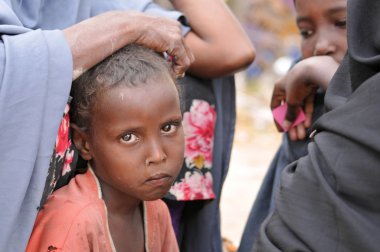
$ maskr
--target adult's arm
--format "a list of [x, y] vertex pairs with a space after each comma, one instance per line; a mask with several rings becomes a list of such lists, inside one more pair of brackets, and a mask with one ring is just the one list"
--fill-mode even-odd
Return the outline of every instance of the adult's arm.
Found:
[[[247, 35], [234, 15], [230, 10], [223, 0], [210, 0], [206, 1], [194, 0], [171, 0], [176, 11], [168, 11], [149, 0], [118, 0], [126, 8], [140, 11], [157, 16], [167, 17], [176, 20], [180, 18], [183, 13], [191, 29], [190, 31], [182, 26], [183, 35], [185, 35], [184, 40], [195, 56], [195, 61], [190, 66], [188, 72], [198, 77], [211, 78], [229, 75], [241, 70], [253, 61], [255, 57], [255, 50]], [[103, 10], [106, 8], [110, 9], [119, 7], [106, 1], [92, 0], [96, 3], [97, 9]], [[175, 55], [177, 50], [174, 50]]]
[[72, 66], [72, 60], [70, 50], [61, 31], [55, 30], [47, 31], [37, 30], [33, 31], [23, 27], [20, 21], [6, 3], [0, 1], [0, 118], [0, 206], [2, 213], [0, 217], [0, 251], [23, 251], [31, 231], [37, 213], [58, 128], [69, 93], [71, 80]]
[[185, 37], [185, 42], [195, 55], [195, 62], [189, 67], [189, 72], [200, 77], [218, 77], [232, 74], [244, 68], [254, 60], [255, 56], [255, 50], [247, 35], [237, 20], [223, 0], [210, 0], [206, 1], [198, 0], [171, 0], [173, 6], [185, 15], [192, 30]]
[[150, 16], [139, 12], [129, 11], [111, 11], [88, 19], [63, 30], [71, 50], [73, 57], [73, 77], [74, 79], [93, 66], [114, 52], [126, 45], [132, 43], [142, 44], [159, 52], [171, 52], [175, 49], [176, 59], [174, 69], [179, 76], [185, 71], [193, 60], [193, 55], [183, 42], [181, 29], [179, 21], [171, 20], [166, 18]]

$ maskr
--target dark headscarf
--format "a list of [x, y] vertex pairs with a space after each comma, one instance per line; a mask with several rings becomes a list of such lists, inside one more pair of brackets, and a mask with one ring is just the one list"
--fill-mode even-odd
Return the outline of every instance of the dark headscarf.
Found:
[[380, 105], [380, 1], [368, 0], [348, 0], [348, 52], [337, 72], [331, 82], [326, 95], [325, 102], [330, 111], [320, 118], [315, 125], [317, 132], [312, 143], [308, 147], [309, 154], [288, 166], [282, 174], [281, 185], [276, 194], [276, 210], [265, 221], [261, 228], [257, 245], [255, 251], [265, 252], [276, 251], [379, 251], [380, 245]]

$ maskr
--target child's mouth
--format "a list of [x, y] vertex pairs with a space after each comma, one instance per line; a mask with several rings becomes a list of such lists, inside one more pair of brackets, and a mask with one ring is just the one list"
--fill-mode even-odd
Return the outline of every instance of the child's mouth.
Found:
[[160, 186], [164, 185], [168, 183], [171, 177], [171, 176], [167, 174], [160, 173], [152, 176], [145, 181], [146, 184], [148, 184], [156, 186]]

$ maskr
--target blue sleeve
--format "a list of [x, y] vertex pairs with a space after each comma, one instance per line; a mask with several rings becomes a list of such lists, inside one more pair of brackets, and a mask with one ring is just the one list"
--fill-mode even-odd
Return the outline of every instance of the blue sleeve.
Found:
[[183, 15], [178, 12], [165, 10], [149, 1], [143, 0], [136, 1], [108, 0], [83, 0], [79, 1], [69, 0], [62, 4], [56, 1], [37, 1], [0, 0], [0, 207], [1, 211], [0, 220], [1, 225], [0, 234], [0, 251], [23, 251], [29, 238], [37, 212], [43, 190], [58, 129], [71, 87], [73, 63], [70, 49], [61, 31], [55, 29], [66, 27], [91, 16], [115, 9], [124, 10], [131, 9], [176, 19]]
[[1, 225], [0, 234], [0, 251], [23, 251], [29, 238], [37, 212], [46, 178], [58, 128], [69, 94], [72, 76], [72, 58], [70, 50], [61, 31], [55, 30], [50, 31], [30, 30], [21, 26], [16, 16], [4, 2], [0, 1], [0, 124], [0, 207], [1, 211], [0, 220]]

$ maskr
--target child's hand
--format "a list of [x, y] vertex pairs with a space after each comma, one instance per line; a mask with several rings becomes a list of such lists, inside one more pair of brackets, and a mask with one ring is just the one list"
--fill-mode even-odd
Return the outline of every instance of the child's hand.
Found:
[[[314, 99], [316, 90], [320, 87], [326, 89], [332, 77], [339, 65], [334, 59], [328, 56], [316, 56], [301, 61], [294, 66], [287, 74], [276, 82], [275, 85], [272, 96], [271, 105], [272, 110], [279, 106], [285, 101], [288, 105], [288, 109], [282, 127], [280, 127], [276, 122], [276, 126], [279, 131], [283, 131], [282, 128], [289, 129], [288, 133], [291, 140], [295, 141], [304, 139], [306, 136], [306, 129], [311, 126], [312, 120], [312, 116], [314, 109]], [[299, 111], [299, 107], [303, 107], [305, 114], [305, 121], [293, 128], [289, 128], [297, 117]]]
[[[301, 82], [292, 82], [292, 76], [288, 74], [276, 82], [275, 85], [272, 96], [271, 105], [272, 110], [280, 106], [283, 102], [287, 102], [288, 106], [284, 121], [282, 125], [278, 125], [276, 121], [275, 122], [277, 128], [280, 132], [285, 131], [282, 129], [288, 129], [288, 134], [291, 140], [295, 141], [304, 139], [306, 135], [306, 128], [310, 127], [314, 108], [313, 106], [314, 100], [314, 95], [317, 88], [314, 86], [304, 84], [297, 88], [290, 87], [292, 86], [296, 86], [292, 83], [303, 83]], [[289, 128], [295, 120], [298, 114], [299, 108], [304, 104], [305, 121], [299, 124], [292, 128]]]

